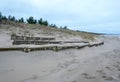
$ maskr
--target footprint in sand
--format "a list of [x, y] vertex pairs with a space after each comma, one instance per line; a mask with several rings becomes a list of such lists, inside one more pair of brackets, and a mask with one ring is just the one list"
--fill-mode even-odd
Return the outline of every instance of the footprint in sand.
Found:
[[93, 76], [86, 73], [82, 73], [82, 76], [83, 74], [84, 78], [89, 79], [93, 79], [97, 78]]
[[101, 77], [108, 81], [112, 81], [117, 79], [112, 78], [114, 77], [108, 76], [103, 76]]
[[120, 68], [120, 66], [118, 65], [112, 65], [116, 68]]
[[[102, 75], [101, 77], [105, 80], [110, 81], [117, 80], [111, 76], [107, 76], [105, 72], [103, 71], [105, 70], [98, 70], [96, 71]], [[112, 68], [108, 67], [106, 68], [110, 69]]]
[[104, 70], [98, 70], [95, 72], [101, 73], [99, 74], [105, 75], [106, 73], [105, 74]]

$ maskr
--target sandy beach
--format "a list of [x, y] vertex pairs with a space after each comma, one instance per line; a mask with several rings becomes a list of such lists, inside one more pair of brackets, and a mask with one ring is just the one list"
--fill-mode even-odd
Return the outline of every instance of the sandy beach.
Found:
[[0, 82], [120, 82], [120, 0], [0, 0]]
[[0, 82], [120, 82], [120, 48], [119, 43], [120, 45], [120, 39], [116, 37], [112, 37], [102, 36], [103, 37], [98, 37], [100, 41], [101, 40], [104, 41], [104, 45], [88, 48], [90, 47], [86, 47], [82, 49], [71, 49], [59, 51], [57, 52], [48, 50], [46, 51], [36, 51], [28, 53], [27, 53], [20, 51], [1, 51], [0, 54]]

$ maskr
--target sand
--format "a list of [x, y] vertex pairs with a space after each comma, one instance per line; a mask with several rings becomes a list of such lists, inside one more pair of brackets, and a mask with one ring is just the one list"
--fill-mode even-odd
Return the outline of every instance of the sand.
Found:
[[[35, 51], [27, 53], [20, 51], [0, 51], [0, 82], [120, 82], [120, 38], [116, 37], [104, 36], [98, 36], [100, 37], [96, 37], [96, 41], [103, 41], [105, 45], [91, 47], [87, 47], [80, 49], [72, 49], [62, 50], [57, 52], [48, 50], [46, 51]], [[18, 32], [16, 27], [10, 28], [8, 27], [10, 26], [6, 26], [6, 28], [0, 28], [0, 47], [5, 47], [12, 46], [12, 40], [10, 40], [10, 38], [11, 32], [15, 30], [16, 29], [17, 34]], [[56, 32], [57, 33], [53, 35], [56, 35], [57, 40], [72, 40], [70, 41], [76, 40], [74, 41], [80, 40], [84, 40], [77, 36], [70, 36]], [[22, 34], [22, 31], [24, 31], [24, 29], [18, 29], [21, 30], [19, 34]], [[65, 37], [60, 37], [60, 36], [64, 36]], [[37, 33], [36, 29], [35, 32], [36, 33]], [[46, 34], [42, 34], [40, 35], [44, 35]], [[42, 31], [39, 32], [42, 33]]]
[[[99, 40], [104, 41], [104, 45], [99, 46], [95, 47], [86, 47], [82, 49], [72, 49], [64, 50], [56, 52], [47, 50], [48, 51], [36, 51], [27, 53], [20, 51], [6, 51], [0, 52], [0, 82], [120, 82], [120, 48], [119, 43], [120, 45], [120, 39], [116, 37], [111, 37], [101, 36], [103, 37], [98, 37]], [[1, 41], [3, 40], [2, 38]]]

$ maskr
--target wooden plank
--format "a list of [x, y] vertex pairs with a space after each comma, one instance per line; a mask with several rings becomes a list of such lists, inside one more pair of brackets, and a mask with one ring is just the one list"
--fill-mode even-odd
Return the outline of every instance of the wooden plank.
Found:
[[11, 40], [55, 40], [55, 38], [53, 37], [34, 37], [22, 36], [11, 36]]
[[27, 44], [33, 44], [37, 45], [48, 44], [60, 44], [62, 42], [56, 41], [47, 41], [49, 40], [44, 41], [40, 40], [39, 41], [29, 40], [30, 41], [26, 40], [14, 40], [12, 44], [14, 45]]
[[89, 45], [90, 43], [89, 47], [97, 46], [102, 45], [105, 43], [103, 42], [90, 42]]
[[13, 43], [13, 45], [28, 44], [33, 44], [37, 45], [46, 44], [58, 44], [71, 43], [87, 43], [89, 42], [79, 41], [57, 41], [43, 40], [36, 40], [38, 41], [32, 40], [14, 40]]
[[0, 51], [6, 51], [19, 50], [26, 52], [34, 51], [39, 50], [51, 50], [56, 51], [68, 49], [79, 49], [83, 48], [87, 46], [91, 47], [96, 46], [102, 45], [105, 43], [103, 42], [93, 42], [89, 43], [79, 43], [73, 44], [75, 43], [63, 44], [56, 44], [52, 45], [54, 44], [44, 45], [24, 45], [10, 46], [2, 48], [0, 48]]

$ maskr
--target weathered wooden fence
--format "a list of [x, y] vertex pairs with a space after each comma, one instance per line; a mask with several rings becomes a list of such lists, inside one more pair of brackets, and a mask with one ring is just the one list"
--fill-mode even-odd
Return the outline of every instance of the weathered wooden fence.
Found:
[[[3, 47], [5, 48], [1, 47], [0, 50], [1, 51], [6, 51], [17, 50], [21, 50], [25, 52], [28, 52], [38, 50], [50, 50], [57, 51], [67, 49], [75, 49], [73, 48], [77, 49], [80, 49], [86, 47], [90, 47], [102, 45], [105, 43], [101, 41], [102, 42], [96, 42], [80, 41], [55, 41], [55, 38], [51, 37], [35, 37], [19, 36], [11, 36], [11, 40], [13, 40], [13, 46]], [[36, 44], [34, 45], [19, 45], [21, 44]], [[47, 44], [45, 45], [40, 45], [42, 44]]]
[[16, 45], [18, 46], [13, 46], [2, 48], [0, 48], [0, 51], [6, 51], [17, 50], [21, 50], [25, 52], [27, 52], [39, 50], [49, 50], [58, 51], [68, 49], [80, 49], [86, 47], [90, 47], [102, 45], [105, 43], [103, 42], [93, 42], [91, 43], [84, 43], [72, 44], [74, 43], [66, 44], [57, 44], [51, 45], [53, 44], [49, 45], [43, 45], [29, 46], [22, 46]]
[[13, 35], [15, 36], [11, 36], [11, 40], [13, 40], [13, 45], [27, 44], [32, 44], [39, 45], [44, 44], [48, 44], [55, 43], [53, 44], [60, 43], [59, 41], [53, 41], [56, 39], [52, 37], [35, 37], [21, 36], [17, 36]]

